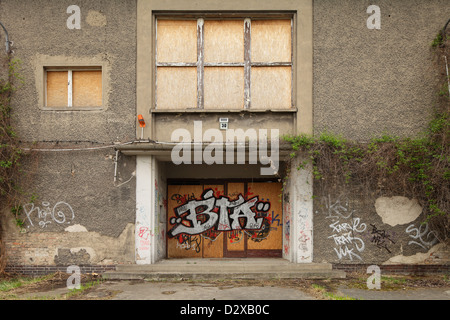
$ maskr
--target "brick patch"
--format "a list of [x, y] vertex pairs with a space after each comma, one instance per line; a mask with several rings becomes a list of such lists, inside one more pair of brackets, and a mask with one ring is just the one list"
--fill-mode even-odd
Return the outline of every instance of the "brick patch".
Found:
[[[444, 265], [378, 265], [383, 273], [390, 274], [407, 274], [414, 275], [437, 274], [450, 274], [450, 264]], [[67, 272], [67, 266], [31, 265], [7, 265], [5, 269], [5, 273], [18, 274], [30, 276], [39, 276], [59, 272]], [[79, 265], [82, 274], [86, 274], [95, 273], [100, 274], [109, 271], [113, 271], [116, 269], [116, 265]], [[374, 264], [333, 264], [333, 269], [338, 270], [342, 270], [348, 272], [359, 272], [366, 273], [368, 267]]]
[[[66, 273], [68, 266], [60, 266], [30, 265], [7, 265], [5, 269], [6, 273], [23, 275], [30, 276], [40, 276], [49, 274], [57, 272], [61, 272]], [[113, 265], [79, 265], [82, 274], [86, 274], [95, 273], [100, 274], [107, 271], [115, 270], [117, 266]]]
[[[450, 264], [436, 265], [399, 265], [378, 265], [380, 268], [382, 273], [395, 274], [423, 275], [428, 274], [450, 274]], [[367, 269], [370, 265], [377, 265], [375, 264], [333, 264], [333, 269], [338, 270], [342, 270], [348, 272], [361, 272], [366, 273]]]

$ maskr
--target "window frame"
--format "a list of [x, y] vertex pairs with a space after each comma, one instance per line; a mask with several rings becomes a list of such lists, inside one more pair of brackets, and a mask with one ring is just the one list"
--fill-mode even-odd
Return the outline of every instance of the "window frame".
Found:
[[[296, 41], [294, 30], [296, 29], [295, 22], [295, 12], [255, 13], [251, 14], [245, 13], [235, 13], [231, 14], [223, 13], [208, 13], [156, 12], [154, 15], [154, 52], [153, 56], [154, 62], [154, 78], [152, 111], [157, 112], [201, 111], [206, 112], [231, 111], [256, 111], [293, 112], [297, 111], [295, 94], [296, 82], [295, 73]], [[158, 20], [197, 20], [197, 62], [194, 63], [190, 62], [182, 63], [158, 62], [158, 53], [157, 48], [158, 42]], [[219, 21], [226, 20], [238, 20], [243, 22], [244, 34], [244, 62], [204, 62], [204, 22], [207, 20]], [[207, 67], [244, 67], [244, 99], [242, 108], [230, 109], [223, 110], [214, 108], [205, 108], [204, 103], [205, 92], [204, 89], [204, 72]], [[157, 85], [158, 69], [162, 67], [197, 67], [197, 104], [195, 108], [186, 108], [183, 110], [158, 108]], [[290, 52], [291, 50], [290, 62], [285, 61], [275, 62], [255, 62], [251, 61], [251, 23], [256, 20], [258, 21], [265, 20], [290, 20]], [[290, 67], [291, 86], [290, 91], [290, 108], [258, 109], [252, 107], [251, 88], [251, 69], [258, 67]]]
[[[104, 83], [102, 66], [88, 66], [83, 67], [44, 67], [44, 108], [68, 108], [72, 110], [78, 109], [82, 110], [87, 109], [103, 109], [103, 101]], [[102, 96], [102, 102], [101, 106], [73, 106], [73, 72], [79, 71], [100, 71], [102, 79], [102, 86], [101, 90]], [[68, 72], [68, 101], [66, 106], [47, 106], [47, 96], [48, 92], [47, 83], [47, 72]]]
[[[43, 55], [37, 57], [35, 63], [36, 69], [35, 76], [35, 80], [38, 96], [37, 107], [42, 111], [47, 112], [51, 112], [55, 111], [60, 112], [103, 112], [108, 109], [109, 103], [110, 88], [111, 86], [109, 78], [110, 69], [109, 62], [104, 60], [101, 56], [78, 58], [80, 57], [49, 56]], [[46, 71], [65, 70], [69, 69], [76, 70], [92, 70], [94, 69], [101, 70], [102, 91], [102, 105], [94, 107], [85, 107], [51, 106], [47, 106], [47, 75]]]

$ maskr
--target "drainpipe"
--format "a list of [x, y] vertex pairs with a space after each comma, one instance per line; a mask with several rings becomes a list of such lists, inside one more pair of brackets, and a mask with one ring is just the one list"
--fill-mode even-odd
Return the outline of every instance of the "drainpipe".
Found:
[[0, 21], [0, 25], [3, 29], [6, 35], [6, 43], [5, 41], [6, 49], [6, 53], [9, 55], [11, 53], [10, 46], [11, 42], [9, 40], [9, 36], [7, 31], [3, 24]]

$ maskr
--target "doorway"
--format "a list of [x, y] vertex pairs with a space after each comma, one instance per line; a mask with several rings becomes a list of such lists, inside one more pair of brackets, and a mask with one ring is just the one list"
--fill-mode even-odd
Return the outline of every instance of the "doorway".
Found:
[[236, 258], [259, 257], [282, 257], [283, 222], [282, 211], [281, 183], [268, 181], [263, 182], [233, 181], [197, 181], [193, 182], [169, 182], [167, 193], [167, 228], [168, 232], [167, 241], [167, 258]]

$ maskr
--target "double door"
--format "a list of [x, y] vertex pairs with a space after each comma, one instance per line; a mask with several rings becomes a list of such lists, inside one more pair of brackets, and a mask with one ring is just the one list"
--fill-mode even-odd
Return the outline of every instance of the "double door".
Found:
[[277, 182], [225, 182], [210, 184], [168, 184], [167, 247], [167, 258], [224, 258], [237, 257], [241, 258], [250, 257], [282, 257], [282, 221], [281, 184]]

